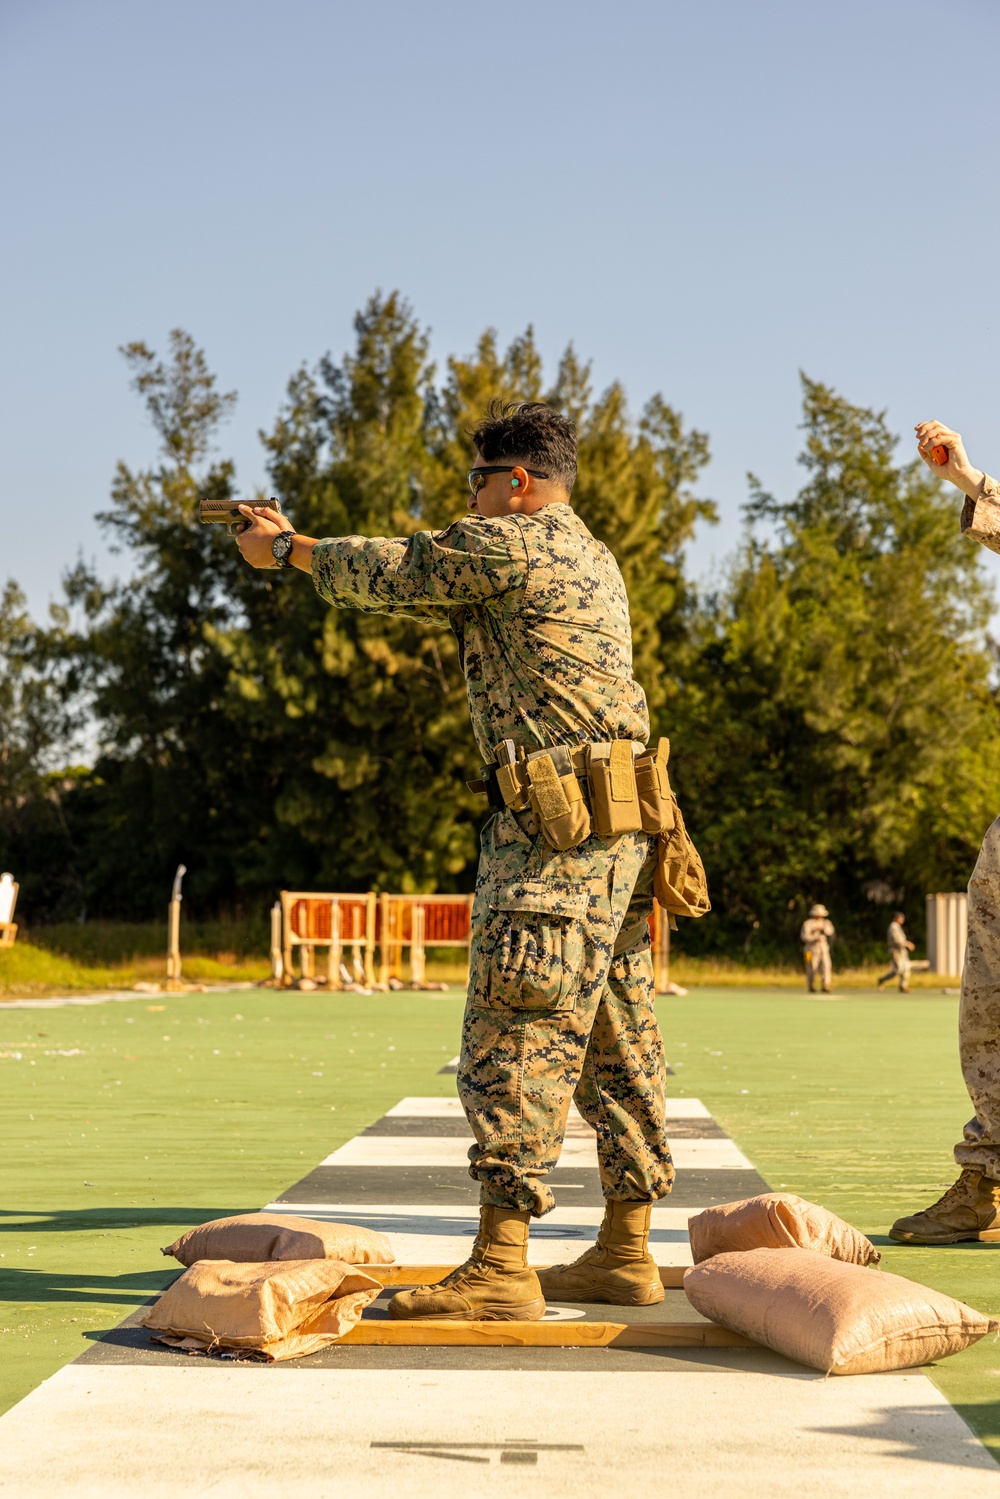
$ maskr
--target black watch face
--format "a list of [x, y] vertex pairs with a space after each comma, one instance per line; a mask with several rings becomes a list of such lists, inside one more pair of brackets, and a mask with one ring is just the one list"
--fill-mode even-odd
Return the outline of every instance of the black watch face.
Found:
[[275, 538], [272, 544], [272, 553], [278, 565], [287, 565], [293, 541], [293, 533], [287, 530]]

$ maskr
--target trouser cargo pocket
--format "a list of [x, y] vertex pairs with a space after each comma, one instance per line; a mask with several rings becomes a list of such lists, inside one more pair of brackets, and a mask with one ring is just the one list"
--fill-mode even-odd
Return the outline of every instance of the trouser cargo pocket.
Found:
[[498, 888], [489, 900], [489, 910], [474, 959], [471, 1003], [481, 1008], [573, 1010], [581, 984], [583, 957], [583, 923], [588, 911], [588, 893], [537, 881], [520, 881]]

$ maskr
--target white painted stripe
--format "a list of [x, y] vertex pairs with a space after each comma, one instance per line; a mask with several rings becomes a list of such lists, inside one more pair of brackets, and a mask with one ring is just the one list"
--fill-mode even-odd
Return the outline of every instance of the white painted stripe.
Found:
[[[736, 1493], [792, 1499], [820, 1491], [828, 1499], [899, 1499], [900, 1492], [946, 1499], [1000, 1499], [1000, 1469], [939, 1392], [920, 1374], [826, 1379], [774, 1359], [769, 1373], [740, 1370], [738, 1353], [725, 1369], [707, 1361], [688, 1371], [665, 1359], [670, 1372], [413, 1369], [344, 1370], [191, 1363], [183, 1367], [70, 1365], [44, 1383], [0, 1421], [5, 1493], [39, 1499], [174, 1499], [178, 1493], [209, 1494], [215, 1499], [267, 1499], [293, 1492], [297, 1498], [467, 1499], [471, 1489], [486, 1499], [548, 1493], [563, 1499], [606, 1499], [609, 1481], [638, 1493], [718, 1496]], [[500, 1462], [515, 1444], [536, 1444], [532, 1466]]]
[[692, 1097], [667, 1097], [665, 1110], [667, 1119], [711, 1118], [710, 1111], [699, 1099]]
[[[465, 1118], [464, 1111], [459, 1099], [452, 1097], [406, 1097], [387, 1111], [388, 1117], [404, 1117]], [[667, 1119], [711, 1118], [710, 1112], [698, 1098], [667, 1098], [666, 1111]], [[582, 1119], [574, 1105], [570, 1107], [570, 1118]]]
[[[471, 1138], [372, 1135], [354, 1137], [320, 1162], [324, 1166], [394, 1167], [466, 1167]], [[754, 1169], [749, 1161], [730, 1139], [680, 1139], [670, 1147], [677, 1169]], [[559, 1159], [560, 1166], [572, 1168], [587, 1167], [597, 1169], [596, 1136], [589, 1130], [586, 1137], [566, 1136]]]
[[458, 1098], [450, 1097], [406, 1097], [386, 1112], [389, 1117], [402, 1116], [406, 1117], [465, 1118], [465, 1112]]
[[[336, 1205], [271, 1203], [263, 1211], [357, 1224], [388, 1235], [398, 1264], [460, 1264], [466, 1259], [480, 1219], [478, 1207], [449, 1205], [406, 1208], [393, 1205], [351, 1204]], [[538, 1266], [575, 1259], [594, 1239], [604, 1211], [599, 1207], [575, 1208], [558, 1205], [550, 1215], [532, 1221], [529, 1238], [529, 1262]], [[650, 1245], [658, 1265], [689, 1265], [691, 1261], [686, 1222], [700, 1208], [673, 1208], [654, 1205], [651, 1216]]]

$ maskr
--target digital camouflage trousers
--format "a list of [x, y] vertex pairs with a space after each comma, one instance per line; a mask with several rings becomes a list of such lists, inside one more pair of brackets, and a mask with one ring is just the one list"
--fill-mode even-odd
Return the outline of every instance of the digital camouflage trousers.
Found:
[[655, 841], [644, 833], [626, 834], [608, 844], [594, 835], [574, 850], [556, 853], [540, 836], [529, 838], [510, 811], [497, 814], [484, 830], [474, 909], [470, 980], [457, 1081], [460, 1097], [477, 1142], [470, 1150], [470, 1174], [480, 1182], [482, 1204], [547, 1213], [555, 1203], [544, 1177], [559, 1158], [571, 1100], [595, 1130], [603, 1195], [619, 1200], [652, 1201], [669, 1193], [675, 1175], [665, 1128], [665, 1064], [662, 1040], [653, 1007], [654, 987], [647, 918], [651, 910]]
[[964, 1079], [976, 1113], [965, 1127], [963, 1141], [955, 1149], [955, 1159], [961, 1167], [977, 1167], [994, 1180], [1000, 1180], [1000, 818], [996, 820], [986, 834], [968, 889], [968, 931], [959, 1016], [959, 1048]]

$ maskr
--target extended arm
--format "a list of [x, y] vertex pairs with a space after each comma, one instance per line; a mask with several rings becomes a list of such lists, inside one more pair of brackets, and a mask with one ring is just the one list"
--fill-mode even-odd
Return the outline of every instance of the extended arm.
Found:
[[[996, 552], [1000, 552], [1000, 484], [970, 463], [960, 434], [938, 422], [924, 422], [915, 427], [920, 455], [935, 475], [947, 479], [966, 496], [961, 517], [961, 532]], [[940, 447], [947, 449], [947, 462], [938, 466], [930, 451]]]
[[[353, 536], [320, 540], [296, 535], [290, 555], [291, 565], [311, 573], [318, 593], [331, 604], [377, 612], [424, 612], [486, 602], [527, 584], [527, 551], [519, 522], [510, 519], [490, 520], [472, 516], [440, 532], [421, 531], [408, 538], [372, 538]], [[251, 523], [237, 540], [242, 554], [256, 568], [272, 567], [271, 545], [276, 534], [292, 528], [286, 517], [251, 511], [247, 506], [243, 512]]]

